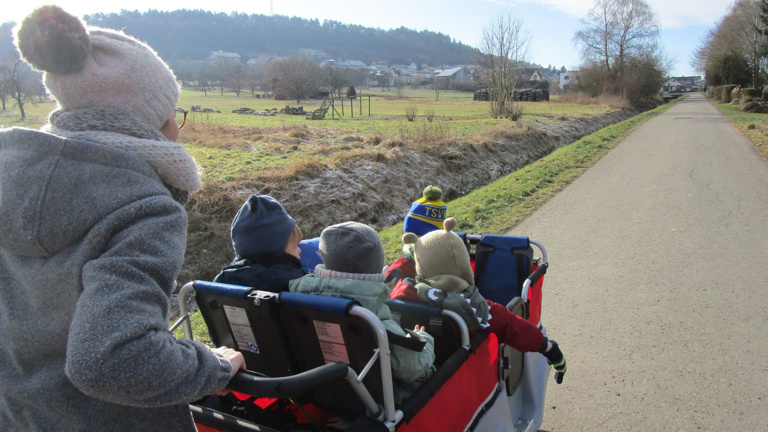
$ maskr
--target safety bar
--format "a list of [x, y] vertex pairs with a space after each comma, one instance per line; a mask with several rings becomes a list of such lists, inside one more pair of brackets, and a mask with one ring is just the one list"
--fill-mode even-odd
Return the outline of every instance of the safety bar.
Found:
[[378, 418], [378, 420], [395, 421], [396, 415], [394, 404], [394, 397], [393, 380], [391, 368], [389, 345], [386, 330], [378, 317], [373, 312], [358, 305], [354, 305], [349, 312], [350, 315], [357, 316], [369, 322], [374, 330], [378, 341], [378, 346], [381, 348], [378, 353], [381, 370], [382, 388], [384, 407], [383, 418]]
[[[189, 294], [194, 288], [194, 281], [185, 284], [180, 291], [177, 299], [180, 315], [182, 318], [178, 321], [181, 321], [184, 335], [184, 338], [190, 340], [194, 339], [191, 326], [189, 319], [189, 312], [187, 306], [187, 298]], [[178, 322], [174, 324], [174, 328], [178, 326]]]

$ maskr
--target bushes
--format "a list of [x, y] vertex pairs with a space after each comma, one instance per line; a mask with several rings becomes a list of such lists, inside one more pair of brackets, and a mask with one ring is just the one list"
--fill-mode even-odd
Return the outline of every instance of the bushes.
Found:
[[720, 102], [723, 103], [730, 103], [732, 99], [732, 92], [737, 86], [733, 84], [728, 84], [730, 85], [726, 85], [722, 86], [722, 89], [720, 98]]
[[731, 94], [731, 102], [736, 101], [738, 104], [738, 102], [741, 98], [741, 91], [740, 87], [736, 87], [732, 89]]
[[741, 91], [741, 98], [745, 100], [750, 97], [753, 100], [760, 98], [761, 96], [760, 92], [757, 89], [753, 88], [742, 88]]
[[757, 102], [749, 102], [744, 105], [741, 110], [742, 112], [757, 113], [768, 113], [768, 106]]
[[720, 100], [720, 96], [722, 92], [722, 86], [712, 86], [708, 88], [708, 96], [718, 101]]
[[763, 101], [768, 101], [768, 86], [765, 86], [762, 91], [762, 97]]

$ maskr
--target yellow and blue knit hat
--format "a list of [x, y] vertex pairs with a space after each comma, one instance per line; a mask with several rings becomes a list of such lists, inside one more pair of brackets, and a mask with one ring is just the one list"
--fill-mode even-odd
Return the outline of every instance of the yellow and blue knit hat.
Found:
[[421, 236], [435, 230], [443, 228], [443, 221], [445, 220], [447, 208], [445, 203], [442, 200], [442, 191], [438, 186], [430, 185], [424, 189], [422, 198], [412, 203], [403, 225], [404, 232], [409, 232]]

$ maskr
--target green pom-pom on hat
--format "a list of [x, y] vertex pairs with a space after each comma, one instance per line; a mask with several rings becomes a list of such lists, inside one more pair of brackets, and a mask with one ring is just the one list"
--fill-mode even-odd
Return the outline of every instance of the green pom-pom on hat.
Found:
[[428, 201], [436, 201], [441, 200], [442, 196], [442, 190], [438, 187], [433, 185], [429, 185], [424, 189], [423, 193], [423, 197]]

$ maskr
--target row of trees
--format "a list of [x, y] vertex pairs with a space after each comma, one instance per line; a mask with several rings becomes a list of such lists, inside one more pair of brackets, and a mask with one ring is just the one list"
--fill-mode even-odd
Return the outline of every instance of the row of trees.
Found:
[[768, 59], [768, 0], [737, 0], [731, 7], [730, 11], [708, 32], [691, 58], [691, 64], [696, 70], [705, 74], [707, 84], [711, 86], [730, 84], [760, 88], [766, 83]]
[[[205, 62], [184, 60], [171, 62], [171, 66], [183, 86], [194, 87], [206, 92], [217, 89], [222, 95], [225, 90], [233, 92], [240, 98], [242, 91], [248, 91], [252, 97], [271, 94], [276, 100], [292, 99], [300, 103], [302, 99], [315, 95], [322, 89], [327, 90], [329, 94], [341, 97], [350, 86], [366, 86], [371, 71], [366, 69], [342, 69], [329, 64], [322, 67], [307, 57], [296, 56], [272, 61], [267, 64], [248, 64], [222, 59], [211, 62]], [[389, 81], [389, 72], [383, 71], [379, 78]]]
[[[25, 104], [32, 102], [37, 98], [45, 97], [45, 90], [41, 81], [41, 73], [33, 71], [20, 57], [14, 46], [10, 37], [0, 37], [0, 101], [3, 112], [14, 106], [19, 109], [22, 120], [26, 118]], [[10, 23], [0, 24], [0, 35], [10, 35], [14, 24]]]
[[211, 52], [220, 50], [239, 53], [242, 57], [254, 57], [260, 54], [278, 56], [296, 55], [300, 50], [321, 53], [328, 57], [360, 60], [367, 64], [379, 60], [394, 64], [407, 64], [414, 61], [434, 65], [468, 63], [476, 51], [471, 47], [460, 43], [441, 33], [411, 30], [403, 27], [389, 30], [352, 25], [330, 20], [306, 19], [295, 17], [234, 13], [216, 13], [199, 10], [180, 10], [169, 12], [153, 10], [143, 12], [123, 10], [119, 13], [89, 15], [84, 18], [91, 25], [122, 30], [148, 43], [166, 60], [205, 59]]

